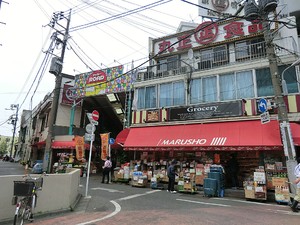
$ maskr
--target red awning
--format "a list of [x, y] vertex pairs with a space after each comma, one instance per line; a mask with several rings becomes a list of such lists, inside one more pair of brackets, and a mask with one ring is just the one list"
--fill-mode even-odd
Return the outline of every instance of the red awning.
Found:
[[125, 129], [123, 129], [117, 136], [113, 145], [111, 145], [111, 148], [116, 149], [123, 147], [124, 144], [127, 137], [129, 133], [129, 129], [127, 128]]
[[262, 125], [260, 120], [255, 121], [223, 122], [216, 123], [163, 126], [143, 127], [130, 128], [130, 130], [124, 145], [124, 150], [137, 150], [146, 151], [151, 150], [155, 151], [168, 150], [190, 150], [192, 151], [207, 150], [283, 150], [282, 145], [278, 121], [272, 121]]
[[300, 146], [300, 124], [294, 123], [290, 123], [292, 136], [294, 144], [294, 145], [299, 146]]

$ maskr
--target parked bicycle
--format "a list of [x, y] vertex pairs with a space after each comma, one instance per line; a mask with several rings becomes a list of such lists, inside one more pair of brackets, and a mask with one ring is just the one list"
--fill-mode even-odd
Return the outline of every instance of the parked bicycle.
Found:
[[26, 220], [32, 222], [33, 220], [33, 215], [35, 206], [36, 208], [37, 198], [37, 191], [41, 190], [43, 185], [43, 176], [47, 175], [45, 173], [44, 173], [37, 177], [33, 177], [29, 174], [25, 176], [24, 177], [24, 181], [14, 181], [14, 194], [12, 203], [16, 206], [14, 218], [14, 225], [23, 225]]

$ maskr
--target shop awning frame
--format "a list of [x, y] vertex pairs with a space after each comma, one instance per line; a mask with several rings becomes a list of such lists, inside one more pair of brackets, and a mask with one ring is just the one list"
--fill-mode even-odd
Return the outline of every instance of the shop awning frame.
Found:
[[164, 126], [139, 127], [131, 128], [124, 144], [124, 150], [145, 151], [230, 151], [253, 150], [283, 150], [279, 125], [278, 121], [273, 120], [265, 124], [261, 124], [260, 120], [250, 120], [248, 121], [226, 122], [199, 124], [191, 124]]

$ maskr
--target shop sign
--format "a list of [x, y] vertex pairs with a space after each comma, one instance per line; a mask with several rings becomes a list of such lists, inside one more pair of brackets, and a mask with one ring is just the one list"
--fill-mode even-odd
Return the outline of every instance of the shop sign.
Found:
[[74, 141], [75, 139], [76, 156], [77, 160], [80, 160], [84, 158], [85, 156], [84, 142], [84, 138], [80, 136], [75, 136]]
[[208, 104], [194, 105], [187, 107], [170, 108], [169, 115], [169, 119], [170, 121], [179, 120], [194, 120], [203, 119], [214, 118], [225, 117], [242, 116], [242, 102], [240, 101], [236, 101], [232, 102], [228, 102], [212, 103]]
[[76, 91], [74, 87], [70, 85], [64, 84], [63, 91], [62, 95], [61, 104], [69, 105], [73, 106], [75, 100], [76, 107], [77, 106], [81, 106], [81, 99], [79, 98], [77, 98]]
[[148, 112], [147, 110], [146, 117], [146, 121], [149, 122], [158, 122], [159, 120], [159, 110], [149, 110]]
[[109, 154], [109, 142], [108, 144], [109, 137], [109, 133], [103, 133], [105, 134], [100, 134], [101, 142], [101, 158], [102, 160], [106, 160], [106, 158]]
[[[261, 35], [263, 32], [263, 28], [262, 24], [257, 21], [251, 21], [253, 22], [242, 20], [240, 21], [232, 20], [226, 23], [220, 23], [216, 22], [206, 21], [202, 23], [195, 29], [167, 37], [154, 40], [154, 54], [165, 54], [174, 53], [178, 51], [184, 50], [188, 51], [189, 49], [194, 48], [200, 47], [204, 45], [231, 42], [247, 38], [248, 37], [252, 37], [255, 35]], [[277, 28], [277, 23], [271, 29]]]
[[[199, 15], [202, 15], [203, 17], [222, 18], [230, 15], [234, 15], [237, 11], [239, 6], [238, 2], [235, 0], [199, 0], [198, 3], [200, 7], [198, 8], [199, 10]], [[243, 16], [243, 9], [239, 15], [239, 16]]]

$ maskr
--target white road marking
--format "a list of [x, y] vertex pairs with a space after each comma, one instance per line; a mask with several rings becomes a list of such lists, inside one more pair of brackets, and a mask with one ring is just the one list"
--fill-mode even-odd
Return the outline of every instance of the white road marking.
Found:
[[177, 199], [175, 200], [182, 201], [192, 203], [207, 205], [219, 206], [224, 207], [231, 207], [231, 205], [220, 204], [216, 203], [211, 203], [196, 201], [189, 200], [183, 199]]
[[[115, 208], [114, 212], [111, 213], [101, 218], [89, 221], [82, 223], [76, 224], [79, 225], [85, 225], [97, 222], [110, 218], [114, 216], [121, 211], [121, 207], [116, 201], [120, 201], [125, 200], [126, 200], [138, 197], [150, 194], [160, 191], [161, 190], [152, 190], [154, 191], [150, 191], [143, 193], [145, 194], [137, 194], [133, 195], [118, 199], [115, 201], [113, 201], [114, 200], [109, 201], [114, 204]], [[99, 188], [93, 188], [93, 190], [103, 190], [117, 192], [122, 192], [113, 189]]]
[[120, 191], [115, 189], [103, 188], [98, 187], [96, 188], [91, 188], [91, 190], [101, 190], [110, 192], [115, 193], [116, 192], [120, 193], [124, 193], [124, 191]]
[[111, 213], [101, 218], [93, 220], [78, 224], [76, 225], [84, 225], [93, 223], [97, 222], [110, 218], [114, 216], [121, 211], [121, 206], [116, 202], [112, 200], [113, 201], [109, 201], [115, 205], [115, 209], [114, 212]]
[[[268, 203], [258, 202], [243, 200], [232, 199], [222, 198], [212, 198], [214, 199], [226, 201], [238, 202], [250, 204], [261, 205], [267, 205], [269, 206], [273, 204]], [[287, 207], [287, 205], [275, 205], [278, 207]]]
[[127, 196], [123, 198], [118, 199], [118, 201], [120, 201], [132, 199], [138, 197], [144, 196], [145, 195], [150, 194], [161, 191], [162, 190], [152, 190], [154, 191], [150, 191], [143, 193], [145, 194], [136, 194], [128, 196]]

